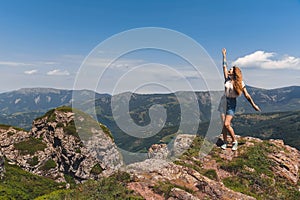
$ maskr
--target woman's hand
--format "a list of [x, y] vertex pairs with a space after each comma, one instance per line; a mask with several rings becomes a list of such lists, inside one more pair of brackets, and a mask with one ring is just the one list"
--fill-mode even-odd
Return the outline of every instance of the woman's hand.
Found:
[[257, 111], [261, 111], [261, 110], [256, 104], [252, 106], [254, 107], [253, 108]]
[[222, 54], [225, 58], [226, 56], [226, 49], [224, 47], [222, 50]]

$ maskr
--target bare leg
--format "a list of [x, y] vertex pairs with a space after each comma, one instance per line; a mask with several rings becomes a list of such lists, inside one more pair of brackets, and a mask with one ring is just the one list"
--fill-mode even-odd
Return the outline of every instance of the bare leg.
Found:
[[[225, 129], [230, 135], [232, 139], [232, 142], [236, 141], [234, 130], [231, 126], [231, 122], [233, 118], [234, 117], [230, 115], [226, 115], [225, 118], [223, 130]], [[222, 131], [223, 133], [226, 131]], [[223, 135], [224, 137], [224, 134]]]
[[223, 139], [224, 143], [227, 143], [227, 130], [224, 125], [225, 119], [225, 115], [223, 112], [221, 115], [221, 119], [223, 124], [222, 135], [223, 135]]
[[227, 143], [227, 131], [224, 125], [222, 131], [223, 139], [224, 143]]

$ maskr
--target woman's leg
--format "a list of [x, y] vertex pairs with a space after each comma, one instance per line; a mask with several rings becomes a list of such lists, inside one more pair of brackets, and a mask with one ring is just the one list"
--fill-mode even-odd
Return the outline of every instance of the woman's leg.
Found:
[[233, 116], [231, 115], [227, 115], [225, 116], [224, 127], [226, 131], [228, 131], [231, 137], [233, 142], [237, 141], [236, 140], [234, 130], [231, 125], [231, 120], [232, 122]]
[[227, 131], [224, 125], [225, 119], [225, 113], [223, 113], [221, 114], [221, 118], [223, 125], [222, 131], [223, 139], [224, 143], [227, 143]]

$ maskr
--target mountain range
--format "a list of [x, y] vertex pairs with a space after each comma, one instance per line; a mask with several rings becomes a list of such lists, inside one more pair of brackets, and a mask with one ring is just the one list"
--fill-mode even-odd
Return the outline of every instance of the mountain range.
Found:
[[[77, 91], [46, 88], [29, 88], [0, 94], [0, 123], [11, 125], [29, 130], [34, 119], [42, 115], [49, 110], [61, 106], [70, 106], [74, 103], [73, 94], [76, 93], [78, 102], [76, 102], [86, 113], [91, 113], [95, 106], [97, 120], [107, 126], [111, 131], [114, 136], [117, 146], [132, 152], [145, 152], [153, 143], [168, 142], [178, 130], [181, 118], [181, 106], [175, 93], [165, 94], [146, 94], [124, 93], [113, 96], [106, 94], [99, 94], [92, 91], [84, 90]], [[282, 139], [289, 144], [300, 149], [299, 124], [296, 122], [299, 116], [300, 104], [300, 86], [294, 86], [268, 90], [246, 86], [249, 92], [255, 101], [262, 109], [262, 113], [256, 113], [244, 97], [238, 97], [237, 112], [239, 116], [233, 122], [238, 134], [243, 135], [255, 136], [264, 139], [275, 138]], [[132, 119], [137, 125], [142, 126], [148, 125], [150, 121], [149, 109], [157, 103], [165, 108], [167, 116], [165, 124], [159, 133], [151, 137], [145, 138], [136, 138], [127, 134], [119, 128], [112, 116], [112, 111], [111, 106], [112, 98], [122, 98], [129, 95], [131, 97], [129, 103], [129, 113]], [[210, 118], [210, 109], [211, 105], [209, 92], [199, 91], [194, 93], [196, 94], [200, 112], [200, 127], [195, 132], [204, 135], [207, 129], [207, 124]], [[194, 118], [199, 116], [191, 109], [189, 117]], [[291, 112], [295, 119], [294, 121], [284, 116], [289, 114]], [[188, 106], [192, 101], [187, 98], [183, 103]], [[182, 92], [189, 96], [192, 92]], [[277, 118], [273, 116], [281, 116]]]

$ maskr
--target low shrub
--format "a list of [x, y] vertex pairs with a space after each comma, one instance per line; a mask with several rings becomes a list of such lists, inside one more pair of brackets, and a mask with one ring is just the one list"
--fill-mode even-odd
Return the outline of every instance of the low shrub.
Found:
[[21, 154], [24, 155], [28, 154], [32, 155], [36, 152], [38, 151], [42, 151], [46, 148], [46, 144], [42, 142], [42, 140], [34, 138], [28, 138], [30, 139], [14, 144], [14, 146], [15, 148], [20, 151]]

